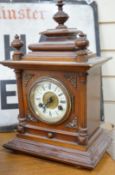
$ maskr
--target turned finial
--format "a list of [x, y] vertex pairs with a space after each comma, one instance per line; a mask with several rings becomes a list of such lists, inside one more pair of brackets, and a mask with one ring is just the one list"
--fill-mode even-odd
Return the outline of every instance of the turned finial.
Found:
[[78, 35], [77, 39], [75, 40], [75, 44], [78, 49], [78, 55], [81, 56], [89, 54], [88, 53], [87, 47], [89, 46], [89, 40], [88, 42], [87, 38], [86, 34], [82, 33], [84, 32], [80, 32]]
[[57, 0], [58, 11], [54, 16], [53, 18], [58, 24], [59, 25], [55, 28], [60, 29], [67, 28], [64, 24], [68, 19], [69, 18], [68, 14], [66, 14], [63, 10], [63, 4], [64, 6], [63, 0]]
[[20, 60], [23, 55], [23, 54], [20, 50], [23, 46], [24, 44], [22, 40], [21, 40], [17, 34], [16, 34], [14, 39], [11, 44], [11, 48], [12, 46], [15, 50], [13, 54], [13, 60]]

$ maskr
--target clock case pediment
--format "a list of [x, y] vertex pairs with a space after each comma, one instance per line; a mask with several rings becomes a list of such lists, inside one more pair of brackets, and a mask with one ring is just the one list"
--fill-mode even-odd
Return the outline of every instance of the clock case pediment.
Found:
[[[23, 45], [23, 43], [17, 34], [11, 46], [15, 48], [12, 61], [4, 61], [0, 62], [3, 65], [14, 69], [15, 71], [17, 83], [19, 107], [19, 121], [16, 139], [4, 145], [5, 148], [24, 152], [39, 156], [75, 165], [79, 165], [90, 168], [94, 168], [106, 149], [111, 140], [107, 133], [100, 128], [100, 103], [101, 95], [100, 97], [101, 77], [101, 65], [110, 59], [106, 58], [100, 58], [88, 50], [89, 42], [86, 36], [83, 32], [73, 28], [72, 29], [68, 28], [64, 24], [68, 18], [68, 15], [63, 10], [63, 0], [58, 0], [57, 4], [58, 6], [58, 11], [54, 17], [54, 18], [58, 25], [55, 29], [51, 29], [41, 33], [41, 38], [39, 43], [29, 45], [30, 52], [25, 55], [20, 50]], [[59, 123], [51, 124], [39, 120], [31, 109], [29, 103], [28, 95], [32, 86], [43, 77], [52, 78], [60, 82], [66, 88], [70, 95], [71, 105], [71, 109], [66, 119]], [[103, 148], [100, 146], [103, 144]]]

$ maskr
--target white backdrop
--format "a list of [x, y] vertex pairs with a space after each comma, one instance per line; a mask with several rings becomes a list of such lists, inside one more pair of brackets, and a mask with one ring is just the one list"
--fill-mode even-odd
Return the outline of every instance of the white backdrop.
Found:
[[[26, 39], [25, 38], [26, 44], [25, 42], [26, 46], [31, 43], [38, 42], [39, 38], [39, 32], [41, 32], [45, 30], [50, 28], [54, 28], [57, 24], [52, 20], [52, 17], [57, 10], [57, 8], [54, 3], [51, 3], [46, 2], [42, 3], [0, 3], [0, 60], [4, 60], [9, 58], [8, 54], [10, 53], [10, 57], [11, 59], [11, 54], [13, 53], [9, 51], [9, 44], [13, 39], [15, 34], [23, 35]], [[11, 104], [18, 103], [16, 93], [16, 85], [11, 82], [11, 84], [9, 80], [14, 80], [15, 78], [15, 74], [14, 76], [13, 70], [7, 68], [0, 65], [0, 85], [1, 91], [0, 89], [1, 94], [0, 99], [0, 126], [2, 126], [11, 125], [17, 123], [17, 119], [18, 109], [14, 109]], [[64, 7], [64, 11], [68, 13], [70, 17], [67, 23], [65, 24], [69, 27], [76, 28], [85, 32], [90, 42], [90, 49], [94, 52], [96, 52], [96, 42], [94, 26], [94, 17], [92, 8], [88, 5], [66, 4]], [[5, 106], [4, 101], [4, 99], [6, 104]]]

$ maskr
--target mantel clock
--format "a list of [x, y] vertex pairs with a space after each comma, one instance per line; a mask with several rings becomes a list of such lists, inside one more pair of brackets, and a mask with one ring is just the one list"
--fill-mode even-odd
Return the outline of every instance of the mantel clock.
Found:
[[30, 52], [25, 55], [20, 50], [23, 45], [23, 43], [17, 34], [11, 45], [15, 50], [11, 61], [3, 61], [0, 63], [14, 69], [16, 76], [18, 93], [19, 109], [19, 121], [16, 138], [4, 145], [5, 148], [17, 151], [28, 153], [33, 155], [74, 165], [78, 165], [90, 168], [94, 168], [102, 156], [107, 147], [110, 142], [110, 138], [107, 132], [100, 128], [100, 98], [101, 76], [101, 66], [109, 59], [105, 58], [99, 58], [88, 49], [89, 42], [85, 34], [81, 31], [74, 28], [68, 28], [65, 24], [69, 16], [63, 11], [63, 0], [57, 0], [58, 11], [53, 18], [59, 25], [54, 29], [50, 29], [41, 33], [41, 39], [39, 43], [29, 45]]

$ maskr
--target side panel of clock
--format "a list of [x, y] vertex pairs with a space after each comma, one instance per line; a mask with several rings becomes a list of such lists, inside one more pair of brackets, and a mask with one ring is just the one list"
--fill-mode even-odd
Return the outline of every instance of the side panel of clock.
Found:
[[[20, 90], [19, 95], [20, 98], [21, 94], [22, 93], [23, 97], [21, 105], [23, 104], [23, 106], [20, 106], [20, 111], [23, 107], [23, 112], [24, 116], [22, 117], [24, 121], [20, 126], [19, 124], [19, 130], [22, 132], [19, 132], [18, 136], [21, 137], [26, 138], [30, 138], [34, 140], [37, 140], [42, 142], [49, 143], [49, 139], [52, 144], [54, 139], [55, 143], [57, 142], [55, 141], [61, 141], [67, 143], [71, 143], [75, 144], [78, 143], [82, 144], [86, 144], [87, 138], [87, 130], [85, 102], [86, 98], [85, 94], [86, 92], [86, 83], [84, 83], [84, 75], [86, 80], [86, 73], [63, 72], [61, 72], [43, 71], [25, 70], [21, 72], [22, 78], [22, 84], [19, 85], [19, 81], [18, 84], [18, 89], [22, 88], [22, 92]], [[70, 94], [71, 99], [71, 103], [72, 105], [70, 114], [66, 120], [59, 124], [48, 124], [38, 120], [35, 116], [30, 109], [28, 102], [28, 97], [27, 99], [29, 89], [33, 84], [41, 78], [42, 77], [51, 77], [56, 79], [59, 81], [66, 87]]]
[[100, 112], [101, 102], [100, 104], [101, 100], [101, 68], [100, 66], [96, 66], [89, 70], [88, 75], [89, 73], [87, 81], [87, 119], [88, 131], [88, 135], [90, 136], [99, 128], [100, 124], [100, 120], [101, 110]]

